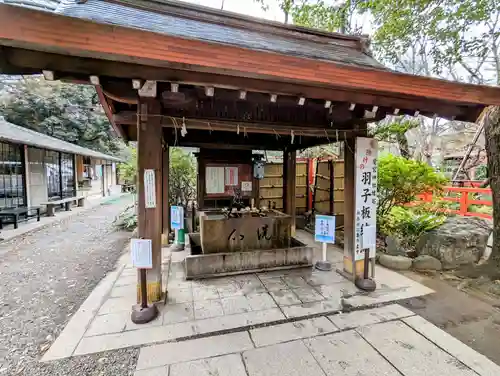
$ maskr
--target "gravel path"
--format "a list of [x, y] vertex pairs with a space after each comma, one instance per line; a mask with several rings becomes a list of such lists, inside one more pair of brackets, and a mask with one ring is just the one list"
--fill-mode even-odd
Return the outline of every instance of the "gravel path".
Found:
[[122, 253], [130, 234], [114, 230], [112, 223], [116, 215], [127, 205], [131, 203], [131, 197], [127, 196], [116, 201], [88, 210], [49, 227], [5, 243], [0, 243], [0, 375], [132, 375], [137, 357], [138, 349], [129, 349], [68, 359], [49, 363], [39, 363], [38, 360], [57, 337], [72, 316], [104, 275], [114, 268], [116, 262]]

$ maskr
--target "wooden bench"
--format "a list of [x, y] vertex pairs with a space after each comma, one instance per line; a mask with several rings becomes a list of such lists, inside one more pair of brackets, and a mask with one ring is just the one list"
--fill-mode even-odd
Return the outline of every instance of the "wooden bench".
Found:
[[72, 197], [55, 200], [43, 203], [41, 204], [46, 206], [47, 210], [47, 216], [54, 216], [55, 214], [55, 210], [56, 206], [63, 205], [64, 203], [65, 211], [70, 211], [71, 209], [71, 203], [76, 202], [78, 207], [83, 207], [84, 205], [85, 198], [84, 196], [80, 196], [78, 197]]
[[37, 218], [37, 221], [40, 221], [40, 207], [30, 207], [32, 208], [24, 207], [19, 207], [15, 208], [8, 208], [0, 210], [0, 229], [3, 229], [3, 225], [9, 223], [13, 223], [16, 230], [19, 222], [27, 221], [32, 218]]

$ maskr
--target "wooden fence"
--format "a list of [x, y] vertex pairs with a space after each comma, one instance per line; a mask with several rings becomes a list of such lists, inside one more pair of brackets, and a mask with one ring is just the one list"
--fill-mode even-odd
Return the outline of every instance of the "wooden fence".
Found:
[[[471, 205], [479, 205], [492, 206], [492, 200], [478, 199], [470, 196], [476, 194], [491, 196], [491, 188], [459, 187], [444, 187], [444, 195], [440, 199], [447, 201], [459, 203], [459, 207], [458, 210], [450, 209], [443, 209], [448, 212], [464, 216], [472, 216], [491, 219], [493, 215], [486, 213], [475, 212], [469, 210]], [[432, 192], [417, 196], [419, 202], [432, 202], [433, 198]]]
[[[344, 160], [335, 160], [302, 158], [298, 158], [296, 164], [296, 214], [303, 214], [313, 210], [317, 213], [333, 215], [339, 217], [337, 223], [342, 224], [344, 207]], [[281, 161], [269, 162], [265, 164], [264, 176], [259, 185], [261, 205], [283, 210], [283, 166]]]

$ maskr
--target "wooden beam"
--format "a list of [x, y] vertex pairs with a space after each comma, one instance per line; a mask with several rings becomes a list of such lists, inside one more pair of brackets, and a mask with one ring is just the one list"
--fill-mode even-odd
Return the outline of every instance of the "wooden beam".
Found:
[[291, 236], [295, 236], [296, 226], [296, 151], [292, 151], [285, 149], [283, 159], [283, 202], [284, 212], [291, 217]]
[[[162, 212], [163, 205], [162, 204], [163, 199], [168, 200], [168, 191], [166, 197], [162, 189], [162, 133], [158, 117], [148, 117], [149, 114], [156, 114], [160, 112], [160, 103], [155, 100], [142, 100], [139, 105], [138, 140], [138, 229], [140, 238], [152, 240], [152, 258], [153, 268], [147, 270], [147, 296], [149, 302], [155, 302], [160, 300], [162, 295], [161, 256]], [[144, 175], [146, 170], [152, 170], [154, 174], [154, 186], [149, 189], [154, 189], [154, 193], [156, 197], [156, 205], [152, 208], [146, 208]], [[140, 289], [138, 285], [138, 302], [141, 302]]]
[[298, 82], [281, 82], [274, 79], [265, 80], [246, 77], [236, 77], [217, 73], [197, 72], [175, 69], [171, 66], [167, 67], [157, 67], [143, 64], [112, 61], [95, 59], [51, 53], [4, 47], [4, 53], [11, 67], [16, 67], [16, 72], [29, 74], [40, 73], [42, 69], [51, 69], [57, 71], [56, 77], [64, 79], [65, 75], [74, 79], [74, 74], [80, 74], [82, 79], [86, 79], [89, 74], [99, 74], [103, 76], [122, 78], [129, 82], [133, 78], [161, 80], [171, 82], [176, 82], [200, 86], [209, 85], [237, 90], [243, 88], [249, 91], [299, 96], [304, 95], [308, 98], [321, 100], [328, 99], [333, 101], [355, 103], [373, 106], [380, 106], [400, 109], [400, 115], [406, 114], [411, 115], [418, 109], [422, 115], [431, 116], [437, 113], [440, 117], [466, 121], [475, 121], [484, 106], [465, 101], [455, 103], [438, 99], [431, 99], [411, 93], [407, 94], [381, 93], [376, 91], [369, 87], [362, 91], [332, 86], [306, 84]]
[[[323, 127], [292, 124], [278, 124], [258, 122], [238, 122], [230, 120], [219, 119], [201, 119], [185, 118], [184, 121], [188, 130], [192, 129], [199, 130], [219, 131], [232, 132], [236, 133], [239, 126], [240, 135], [247, 133], [277, 135], [281, 135], [290, 138], [292, 129], [295, 133], [295, 141], [294, 145], [298, 145], [300, 137], [327, 137], [334, 141], [337, 135], [342, 139], [344, 138], [344, 132], [350, 136], [358, 131], [351, 128], [347, 128]], [[136, 123], [136, 114], [130, 111], [124, 111], [113, 115], [112, 118], [116, 124], [124, 124], [131, 125]], [[161, 122], [162, 126], [172, 128], [179, 128], [183, 118], [161, 115]], [[357, 125], [366, 126], [365, 120], [359, 119], [356, 122]]]
[[[112, 111], [108, 102], [100, 86], [95, 86], [98, 97], [101, 104], [107, 117], [118, 136], [126, 140], [126, 136], [121, 126], [116, 123], [113, 119], [113, 116]], [[137, 122], [133, 123], [137, 125]]]
[[10, 46], [57, 53], [61, 51], [65, 54], [165, 67], [175, 67], [193, 71], [202, 71], [244, 77], [271, 79], [292, 82], [307, 82], [313, 84], [330, 86], [333, 82], [338, 87], [348, 88], [362, 91], [372, 89], [382, 93], [417, 95], [422, 97], [459, 103], [474, 103], [480, 105], [500, 105], [500, 88], [463, 84], [383, 70], [369, 69], [337, 64], [327, 61], [310, 59], [269, 52], [252, 50], [230, 45], [191, 39], [187, 39], [142, 30], [95, 22], [26, 8], [0, 4], [0, 44]]

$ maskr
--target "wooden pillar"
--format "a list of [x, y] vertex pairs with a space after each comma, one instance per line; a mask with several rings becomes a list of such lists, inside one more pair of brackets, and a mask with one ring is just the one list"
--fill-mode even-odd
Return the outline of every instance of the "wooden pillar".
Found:
[[310, 199], [310, 186], [309, 182], [311, 177], [310, 174], [311, 159], [307, 157], [306, 162], [306, 179], [305, 198], [306, 204], [305, 213], [309, 212], [311, 204]]
[[329, 177], [330, 181], [329, 190], [329, 211], [331, 216], [335, 215], [334, 214], [334, 178], [335, 180], [334, 172], [334, 168], [335, 164], [333, 160], [329, 160]]
[[198, 210], [204, 209], [205, 182], [205, 177], [206, 169], [205, 162], [202, 156], [202, 149], [200, 149], [200, 153], [198, 155], [198, 171], [197, 190], [197, 194]]
[[283, 203], [284, 213], [285, 213], [291, 216], [291, 235], [295, 237], [296, 217], [296, 151], [285, 150], [283, 160]]
[[[152, 269], [147, 269], [147, 294], [148, 302], [153, 302], [161, 300], [161, 243], [163, 198], [168, 201], [168, 197], [162, 197], [162, 161], [163, 157], [162, 148], [162, 136], [161, 117], [148, 115], [157, 115], [161, 113], [161, 107], [160, 102], [154, 99], [141, 99], [138, 106], [138, 147], [138, 222], [139, 238], [152, 239]], [[146, 208], [144, 176], [145, 170], [154, 170], [154, 192], [156, 199], [156, 206], [151, 208]], [[141, 300], [140, 291], [140, 276], [138, 276], [138, 283], [137, 287], [138, 295], [138, 304]]]
[[354, 243], [355, 235], [354, 231], [355, 213], [355, 139], [353, 138], [345, 141], [344, 154], [344, 235], [344, 270], [346, 274], [354, 278], [353, 269], [354, 271]]
[[168, 235], [170, 231], [170, 210], [168, 197], [169, 193], [169, 146], [165, 141], [162, 148], [162, 213], [162, 245], [168, 245]]
[[256, 208], [260, 208], [260, 180], [255, 178], [253, 175], [253, 165], [252, 167], [252, 197], [254, 200], [254, 204]]

